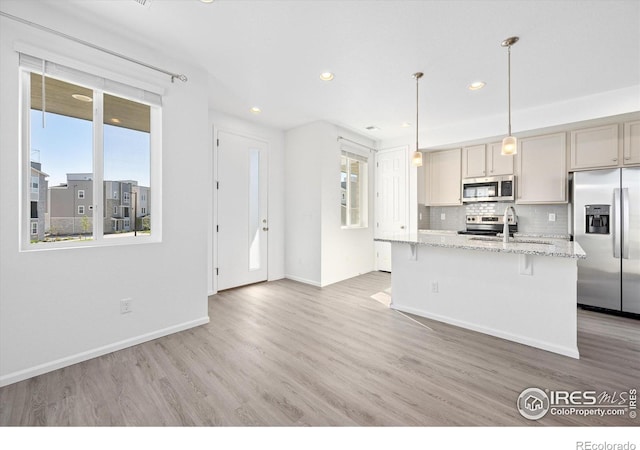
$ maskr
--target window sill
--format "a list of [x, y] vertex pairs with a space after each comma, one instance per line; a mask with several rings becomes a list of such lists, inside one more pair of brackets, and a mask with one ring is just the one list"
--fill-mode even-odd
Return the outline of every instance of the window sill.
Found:
[[358, 230], [367, 229], [370, 227], [366, 226], [341, 226], [341, 229], [346, 230]]
[[63, 250], [89, 248], [112, 247], [161, 243], [162, 239], [158, 236], [130, 236], [123, 237], [114, 235], [104, 237], [98, 241], [89, 238], [82, 240], [51, 242], [45, 242], [29, 243], [20, 247], [20, 252], [38, 252], [54, 250]]

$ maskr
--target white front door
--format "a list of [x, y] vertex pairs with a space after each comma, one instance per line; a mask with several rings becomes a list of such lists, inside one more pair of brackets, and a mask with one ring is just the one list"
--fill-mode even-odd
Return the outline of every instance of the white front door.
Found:
[[267, 143], [228, 132], [220, 131], [217, 138], [217, 222], [214, 230], [217, 234], [217, 289], [221, 290], [267, 280], [267, 241], [268, 237], [267, 206]]
[[[389, 232], [409, 231], [408, 186], [408, 156], [406, 147], [379, 151], [376, 156], [376, 226], [375, 231], [377, 237]], [[391, 271], [391, 247], [389, 243], [376, 242], [376, 258], [378, 270]]]

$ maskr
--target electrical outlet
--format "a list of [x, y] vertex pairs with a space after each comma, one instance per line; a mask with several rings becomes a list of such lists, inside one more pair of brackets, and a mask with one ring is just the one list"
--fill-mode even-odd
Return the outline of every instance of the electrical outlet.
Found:
[[445, 213], [441, 213], [440, 217], [442, 221], [446, 220], [446, 215]]
[[432, 281], [431, 284], [431, 292], [434, 293], [438, 293], [438, 282], [436, 281]]
[[120, 300], [120, 314], [124, 314], [132, 312], [133, 301], [134, 300], [130, 298], [127, 298]]
[[553, 222], [557, 221], [556, 220], [556, 214], [554, 213], [549, 213], [548, 216], [548, 221]]

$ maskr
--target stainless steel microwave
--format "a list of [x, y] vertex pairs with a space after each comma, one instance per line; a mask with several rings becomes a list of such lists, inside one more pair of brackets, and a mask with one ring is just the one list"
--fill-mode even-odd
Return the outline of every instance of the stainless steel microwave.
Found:
[[476, 178], [467, 178], [462, 180], [462, 189], [463, 203], [482, 202], [515, 201], [515, 178], [512, 174], [508, 176], [503, 176]]

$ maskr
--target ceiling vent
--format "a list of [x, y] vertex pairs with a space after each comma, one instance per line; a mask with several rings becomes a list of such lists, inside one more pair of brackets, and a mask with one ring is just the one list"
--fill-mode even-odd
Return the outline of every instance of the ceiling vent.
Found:
[[145, 7], [149, 8], [152, 0], [132, 0], [134, 1], [138, 4]]

